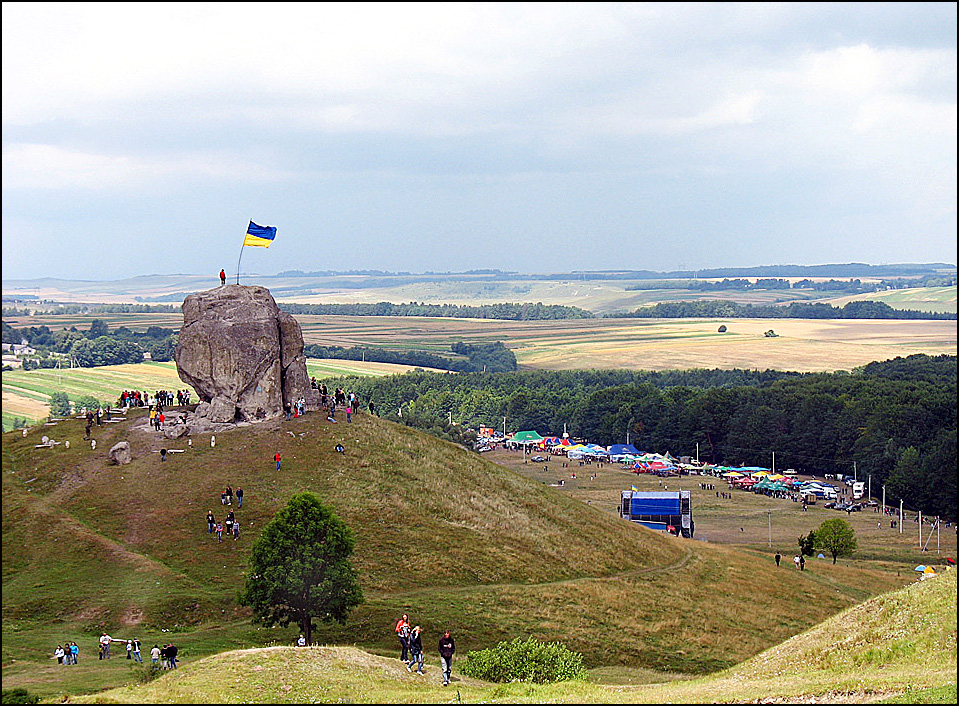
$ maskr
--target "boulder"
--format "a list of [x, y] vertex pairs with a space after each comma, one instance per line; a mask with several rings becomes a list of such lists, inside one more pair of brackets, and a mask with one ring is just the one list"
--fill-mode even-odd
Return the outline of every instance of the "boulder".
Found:
[[263, 420], [281, 415], [285, 404], [304, 397], [307, 409], [319, 408], [319, 394], [311, 388], [303, 353], [303, 337], [299, 325], [292, 316], [278, 308], [268, 289], [258, 286], [226, 285], [188, 296], [182, 305], [184, 321], [175, 355], [179, 378], [197, 391], [201, 401], [194, 416], [216, 423]]
[[176, 439], [185, 436], [189, 433], [189, 427], [185, 424], [177, 424], [166, 428], [163, 431], [164, 436], [169, 439]]
[[113, 446], [109, 451], [109, 457], [115, 464], [119, 465], [128, 464], [132, 459], [132, 455], [130, 445], [127, 441], [120, 441]]

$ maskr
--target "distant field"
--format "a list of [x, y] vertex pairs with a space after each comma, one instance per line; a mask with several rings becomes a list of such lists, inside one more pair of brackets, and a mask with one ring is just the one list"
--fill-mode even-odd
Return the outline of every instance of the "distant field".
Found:
[[[833, 301], [834, 293], [805, 290], [719, 291], [696, 291], [672, 288], [686, 280], [657, 280], [579, 279], [572, 272], [565, 279], [549, 280], [525, 279], [499, 279], [489, 276], [318, 276], [302, 277], [243, 275], [242, 284], [268, 287], [277, 302], [346, 304], [385, 301], [396, 303], [420, 302], [477, 305], [505, 302], [541, 302], [548, 305], [576, 306], [600, 314], [629, 311], [661, 301], [725, 299], [740, 303], [765, 304], [789, 301]], [[161, 303], [180, 304], [187, 293], [210, 289], [218, 284], [215, 277], [188, 275], [165, 275], [104, 282], [88, 282], [49, 280], [33, 283], [4, 281], [4, 296], [26, 295], [68, 303]], [[956, 311], [956, 287], [951, 287], [951, 294], [940, 295], [933, 290], [903, 290], [862, 297], [887, 299], [890, 306], [939, 311]], [[896, 300], [899, 295], [906, 297], [901, 306]]]
[[[689, 319], [683, 320], [611, 319], [517, 322], [446, 319], [371, 317], [328, 317], [298, 316], [308, 343], [348, 346], [363, 344], [386, 348], [448, 351], [452, 341], [474, 342], [503, 341], [514, 351], [521, 368], [553, 370], [615, 368], [641, 369], [734, 368], [795, 370], [803, 372], [849, 370], [873, 361], [918, 353], [956, 355], [957, 329], [956, 321], [790, 320], [736, 319]], [[779, 337], [766, 338], [764, 332], [772, 328]], [[720, 325], [728, 327], [726, 333], [717, 333]]]
[[835, 306], [842, 306], [850, 301], [861, 300], [881, 301], [896, 309], [908, 309], [922, 311], [957, 313], [957, 287], [948, 287], [920, 288], [900, 290], [896, 290], [838, 298], [827, 302]]
[[[122, 390], [138, 389], [152, 394], [158, 390], [177, 390], [189, 387], [178, 378], [175, 362], [147, 362], [140, 364], [79, 368], [58, 371], [49, 369], [27, 371], [19, 370], [2, 372], [3, 431], [10, 429], [14, 418], [26, 418], [30, 423], [49, 417], [49, 401], [52, 394], [58, 391], [66, 392], [72, 398], [89, 395], [104, 403], [115, 403]], [[412, 366], [369, 362], [307, 359], [307, 373], [320, 379], [346, 375], [375, 376], [402, 373], [414, 370]], [[198, 399], [195, 390], [192, 399]]]
[[[515, 352], [520, 368], [549, 370], [616, 368], [639, 369], [734, 368], [793, 370], [804, 372], [850, 370], [866, 363], [919, 353], [956, 355], [957, 349], [957, 321], [746, 319], [594, 319], [520, 322], [418, 317], [297, 316], [306, 343], [349, 347], [361, 345], [387, 349], [447, 352], [454, 341], [483, 342], [502, 341]], [[180, 314], [130, 314], [103, 316], [111, 328], [122, 325], [141, 330], [152, 324], [178, 329], [182, 322]], [[7, 318], [10, 325], [64, 327], [61, 316]], [[93, 317], [70, 317], [70, 324], [85, 330]], [[766, 338], [764, 332], [772, 328], [779, 337]], [[724, 334], [717, 333], [721, 325], [728, 327]], [[338, 361], [335, 365], [353, 365], [347, 361]]]

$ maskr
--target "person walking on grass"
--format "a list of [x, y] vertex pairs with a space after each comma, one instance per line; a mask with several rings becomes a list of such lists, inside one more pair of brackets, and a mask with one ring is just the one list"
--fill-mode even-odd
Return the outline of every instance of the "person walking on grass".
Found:
[[781, 554], [777, 552], [775, 556], [775, 562], [777, 567], [779, 567], [781, 562]]
[[238, 508], [242, 508], [244, 492], [242, 488], [238, 487], [236, 491], [236, 495], [238, 502]]
[[401, 661], [407, 662], [409, 642], [408, 643], [410, 626], [409, 625], [408, 615], [404, 614], [401, 619], [396, 623], [395, 632], [401, 644]]
[[132, 649], [133, 660], [142, 664], [141, 649], [141, 644], [139, 639], [134, 639], [132, 644], [133, 650]]
[[408, 671], [413, 672], [413, 665], [417, 665], [417, 673], [423, 676], [423, 664], [424, 660], [420, 626], [417, 626], [412, 629], [409, 639], [409, 660], [407, 664]]
[[281, 469], [281, 454], [277, 451], [274, 456], [274, 460], [276, 464], [276, 470], [278, 473]]
[[160, 660], [161, 650], [156, 643], [152, 648], [150, 653], [151, 657], [151, 661], [152, 665], [158, 665]]
[[222, 543], [223, 525], [222, 523], [217, 523], [216, 528], [217, 541], [221, 543]]
[[439, 639], [438, 648], [440, 656], [443, 681], [443, 685], [446, 686], [450, 683], [451, 675], [452, 660], [455, 650], [455, 642], [451, 635], [449, 630], [446, 630], [441, 638]]
[[209, 510], [206, 518], [208, 525], [208, 533], [213, 533], [215, 529], [216, 522], [215, 517], [212, 511], [213, 510]]

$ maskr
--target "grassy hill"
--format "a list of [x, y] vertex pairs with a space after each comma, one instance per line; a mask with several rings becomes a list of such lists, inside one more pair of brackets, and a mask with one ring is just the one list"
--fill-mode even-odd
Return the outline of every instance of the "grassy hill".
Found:
[[[703, 678], [636, 685], [614, 685], [590, 683], [541, 686], [523, 684], [491, 685], [453, 673], [456, 701], [528, 703], [630, 703], [873, 702], [903, 695], [909, 703], [956, 703], [956, 574], [953, 569], [937, 578], [870, 599], [724, 672]], [[322, 647], [304, 649], [281, 647], [224, 652], [168, 674], [147, 685], [116, 689], [70, 702], [121, 703], [302, 703], [306, 702], [441, 703], [450, 701], [453, 693], [439, 685], [437, 659], [429, 660], [425, 678], [406, 673], [400, 662], [351, 647]]]
[[[730, 667], [877, 593], [902, 584], [892, 572], [818, 564], [809, 572], [789, 572], [741, 550], [669, 537], [625, 522], [460, 448], [367, 415], [357, 415], [353, 424], [327, 422], [320, 414], [244, 427], [225, 433], [172, 442], [147, 428], [144, 410], [136, 410], [126, 421], [95, 428], [96, 450], [83, 440], [83, 421], [72, 419], [3, 436], [3, 686], [23, 686], [47, 696], [83, 693], [131, 682], [125, 660], [90, 660], [101, 630], [119, 638], [139, 637], [145, 646], [173, 639], [181, 648], [185, 663], [226, 650], [292, 643], [295, 630], [254, 627], [235, 598], [244, 581], [249, 547], [259, 531], [294, 492], [313, 491], [358, 533], [354, 559], [367, 600], [344, 626], [323, 626], [314, 636], [320, 643], [352, 645], [382, 657], [398, 653], [391, 626], [404, 611], [432, 637], [448, 625], [455, 631], [461, 653], [525, 634], [562, 642], [585, 655], [588, 667], [700, 674]], [[221, 518], [220, 491], [228, 484], [245, 489], [241, 537], [218, 544], [206, 531], [205, 514], [210, 507]], [[67, 668], [49, 664], [54, 646], [72, 639], [81, 645], [81, 664]], [[129, 440], [135, 459], [128, 466], [109, 465], [106, 451], [119, 440]], [[43, 434], [63, 443], [50, 448], [36, 448]], [[276, 450], [284, 456], [282, 470], [276, 473], [272, 459]], [[160, 447], [181, 451], [160, 462]]]

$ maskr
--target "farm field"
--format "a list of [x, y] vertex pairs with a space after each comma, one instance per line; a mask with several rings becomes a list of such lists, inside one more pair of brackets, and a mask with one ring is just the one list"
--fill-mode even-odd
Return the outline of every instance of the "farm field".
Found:
[[[793, 370], [803, 372], [850, 370], [870, 362], [921, 353], [932, 355], [955, 354], [957, 345], [956, 321], [704, 319], [601, 319], [521, 322], [415, 318], [298, 316], [307, 343], [348, 346], [365, 344], [390, 349], [416, 349], [446, 352], [454, 341], [479, 342], [504, 341], [516, 356], [520, 369], [592, 369], [615, 368], [638, 369], [736, 368]], [[768, 339], [763, 333], [772, 328], [779, 336]], [[724, 334], [717, 333], [720, 325], [728, 327]]]
[[[957, 354], [957, 321], [904, 320], [694, 319], [593, 319], [525, 322], [417, 317], [325, 316], [297, 315], [306, 343], [348, 347], [362, 345], [387, 349], [447, 352], [455, 341], [476, 342], [503, 341], [515, 353], [520, 369], [590, 369], [613, 368], [642, 369], [732, 368], [793, 370], [803, 372], [850, 370], [870, 362], [921, 353], [932, 355]], [[152, 325], [176, 329], [183, 323], [180, 314], [116, 314], [97, 317], [61, 316], [9, 317], [6, 321], [16, 327], [46, 325], [55, 330], [76, 326], [83, 331], [95, 317], [103, 319], [111, 329], [122, 325], [140, 331]], [[763, 335], [769, 328], [779, 335], [773, 339]], [[718, 333], [719, 326], [726, 326], [726, 333]]]
[[843, 306], [850, 301], [861, 300], [881, 301], [896, 309], [906, 309], [935, 312], [957, 312], [957, 287], [935, 287], [933, 288], [919, 288], [881, 292], [840, 298], [826, 301], [834, 306]]
[[[56, 370], [50, 369], [4, 371], [2, 375], [3, 431], [10, 429], [14, 418], [24, 418], [33, 423], [48, 416], [50, 396], [57, 391], [64, 391], [72, 398], [89, 395], [104, 403], [114, 403], [123, 389], [138, 389], [152, 393], [158, 390], [175, 390], [189, 387], [178, 378], [175, 362], [146, 362], [137, 364]], [[307, 373], [319, 379], [349, 375], [359, 376], [400, 374], [412, 370], [414, 367], [395, 364], [357, 361], [307, 359]], [[193, 400], [198, 398], [193, 390]]]
[[[744, 304], [768, 304], [793, 301], [820, 301], [840, 306], [853, 298], [882, 300], [895, 308], [956, 312], [956, 287], [900, 290], [836, 299], [833, 293], [808, 290], [700, 291], [679, 288], [686, 280], [659, 280], [579, 279], [571, 272], [567, 278], [554, 280], [498, 278], [490, 275], [326, 276], [243, 275], [242, 284], [268, 287], [277, 302], [350, 304], [386, 301], [396, 303], [418, 302], [478, 305], [505, 302], [541, 302], [548, 305], [577, 306], [600, 315], [629, 311], [658, 302], [725, 299]], [[54, 280], [4, 281], [4, 296], [27, 296], [68, 303], [163, 303], [180, 304], [187, 294], [208, 289], [216, 284], [214, 278], [195, 275], [155, 275], [115, 281], [89, 282]], [[805, 278], [789, 277], [793, 281]]]

